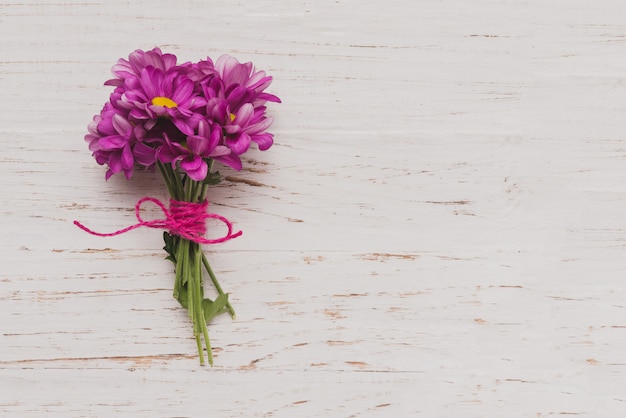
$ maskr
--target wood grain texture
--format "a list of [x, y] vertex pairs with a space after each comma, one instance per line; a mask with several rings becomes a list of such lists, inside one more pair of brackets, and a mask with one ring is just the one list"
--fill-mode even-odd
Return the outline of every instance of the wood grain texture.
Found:
[[[0, 184], [2, 188], [0, 258], [0, 416], [316, 417], [443, 417], [548, 416], [623, 417], [626, 410], [626, 293], [625, 278], [626, 128], [626, 3], [606, 0], [595, 2], [555, 0], [286, 1], [224, 2], [206, 1], [0, 1]], [[108, 96], [107, 80], [111, 64], [134, 49], [158, 46], [188, 61], [228, 53], [268, 71], [275, 79], [271, 89], [284, 103], [271, 107], [277, 144], [268, 152], [251, 151], [241, 172], [223, 170], [228, 180], [210, 190], [211, 207], [244, 231], [242, 238], [210, 248], [209, 257], [238, 313], [236, 322], [220, 317], [209, 326], [217, 366], [200, 368], [188, 318], [171, 295], [173, 275], [157, 230], [141, 230], [107, 239], [90, 236], [71, 225], [76, 218], [101, 231], [115, 230], [134, 222], [133, 205], [144, 194], [164, 199], [167, 192], [156, 175], [140, 171], [131, 182], [115, 177], [104, 183], [104, 169], [94, 163], [82, 139], [88, 123]]]

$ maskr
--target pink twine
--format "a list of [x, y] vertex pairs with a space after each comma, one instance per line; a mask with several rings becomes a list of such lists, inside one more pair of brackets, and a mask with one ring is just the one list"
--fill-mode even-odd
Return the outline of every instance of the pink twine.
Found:
[[[206, 200], [200, 203], [195, 203], [171, 200], [169, 211], [162, 202], [157, 199], [149, 197], [144, 197], [138, 201], [135, 207], [135, 212], [138, 223], [112, 233], [98, 233], [86, 227], [77, 221], [74, 221], [74, 224], [85, 231], [93, 235], [106, 237], [119, 235], [140, 227], [144, 227], [164, 229], [168, 229], [170, 234], [179, 236], [185, 239], [201, 244], [214, 244], [224, 242], [241, 235], [242, 231], [232, 234], [233, 227], [230, 221], [220, 215], [207, 213], [208, 201]], [[206, 224], [205, 222], [208, 218], [221, 220], [228, 228], [228, 233], [221, 238], [211, 240], [203, 238], [206, 232]], [[166, 218], [149, 221], [144, 221], [140, 214], [141, 205], [147, 201], [155, 204], [161, 208]]]

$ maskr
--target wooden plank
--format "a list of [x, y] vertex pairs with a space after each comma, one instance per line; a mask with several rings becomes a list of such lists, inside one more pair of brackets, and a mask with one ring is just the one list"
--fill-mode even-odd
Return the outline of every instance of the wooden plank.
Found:
[[[622, 2], [521, 1], [352, 1], [215, 3], [189, 0], [47, 2], [41, 1], [0, 2], [0, 88], [0, 184], [4, 193], [0, 209], [4, 237], [0, 242], [0, 415], [5, 416], [285, 416], [379, 417], [396, 416], [623, 416], [626, 399], [624, 245], [626, 189], [624, 95], [626, 7]], [[250, 151], [240, 172], [222, 168], [227, 180], [210, 190], [211, 210], [231, 219], [245, 233], [240, 239], [208, 248], [209, 257], [237, 311], [237, 321], [219, 317], [209, 326], [217, 364], [212, 368], [198, 366], [190, 321], [171, 296], [173, 273], [163, 254], [160, 231], [140, 230], [108, 239], [88, 235], [71, 225], [75, 218], [98, 230], [112, 231], [134, 223], [134, 203], [145, 195], [166, 199], [166, 190], [156, 174], [138, 171], [131, 181], [116, 177], [104, 182], [104, 169], [95, 164], [82, 139], [89, 121], [109, 95], [103, 84], [114, 61], [135, 49], [155, 46], [189, 60], [229, 53], [265, 69], [276, 78], [271, 89], [284, 103], [270, 107], [277, 142], [268, 152]]]

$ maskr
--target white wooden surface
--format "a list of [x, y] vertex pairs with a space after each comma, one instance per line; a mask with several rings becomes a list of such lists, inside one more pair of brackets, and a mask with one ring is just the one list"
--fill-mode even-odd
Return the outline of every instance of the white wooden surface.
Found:
[[[0, 416], [327, 417], [547, 417], [551, 416], [626, 417], [626, 215], [626, 3], [619, 1], [532, 0], [306, 1], [68, 1], [0, 1], [0, 184], [2, 188], [0, 258]], [[139, 230], [114, 238], [92, 237], [72, 226], [74, 218], [105, 232], [133, 223], [132, 206], [141, 196], [167, 197], [158, 176], [139, 172], [130, 183], [119, 177], [104, 183], [104, 169], [95, 164], [82, 140], [87, 124], [109, 95], [103, 84], [114, 61], [137, 48], [148, 49], [156, 45], [186, 61], [228, 53], [253, 62], [276, 77], [272, 89], [285, 103], [271, 107], [277, 144], [268, 152], [252, 151], [241, 173], [223, 170], [231, 179], [211, 191], [212, 208], [244, 230], [242, 238], [210, 248], [210, 259], [239, 314], [236, 322], [221, 317], [209, 326], [217, 360], [215, 368], [199, 367], [188, 318], [171, 296], [173, 275], [157, 230]]]

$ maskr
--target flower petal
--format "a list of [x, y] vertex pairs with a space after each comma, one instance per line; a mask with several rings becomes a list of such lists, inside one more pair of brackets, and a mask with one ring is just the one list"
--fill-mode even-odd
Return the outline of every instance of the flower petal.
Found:
[[186, 135], [193, 135], [194, 133], [193, 129], [192, 129], [186, 121], [179, 118], [173, 118], [172, 121], [177, 128], [183, 133]]
[[174, 90], [171, 99], [179, 105], [188, 102], [193, 92], [194, 86], [193, 81], [186, 77], [180, 77], [174, 81]]
[[264, 134], [253, 135], [251, 138], [253, 142], [257, 143], [260, 150], [264, 151], [270, 148], [273, 144], [273, 135], [269, 133], [262, 133]]
[[133, 154], [131, 150], [130, 146], [126, 145], [122, 150], [121, 155], [121, 164], [124, 169], [127, 169], [132, 168], [133, 164], [134, 166], [134, 161]]
[[250, 135], [254, 135], [264, 131], [273, 123], [273, 118], [271, 117], [266, 117], [266, 118], [255, 124], [247, 126], [247, 127], [242, 130]]
[[214, 125], [212, 130], [209, 136], [208, 136], [210, 147], [210, 149], [215, 149], [218, 145], [219, 144], [221, 139], [222, 139], [222, 130], [220, 126], [218, 125]]
[[112, 153], [110, 157], [108, 163], [109, 167], [112, 172], [112, 173], [116, 173], [122, 170], [123, 168], [120, 156], [120, 153]]
[[156, 157], [156, 149], [149, 146], [141, 142], [135, 144], [133, 150], [133, 154], [136, 162], [141, 165], [145, 166], [149, 166], [155, 163]]
[[241, 133], [241, 128], [240, 126], [236, 124], [231, 124], [233, 125], [226, 125], [224, 128], [226, 134], [230, 135], [234, 135], [239, 133], [240, 131]]
[[216, 156], [214, 159], [224, 164], [229, 166], [238, 171], [242, 169], [242, 163], [240, 157], [232, 153], [224, 156]]
[[119, 114], [115, 114], [113, 117], [112, 122], [114, 128], [117, 132], [118, 134], [122, 136], [126, 136], [127, 133], [132, 130], [132, 126], [128, 120], [123, 117]]
[[231, 150], [227, 147], [222, 145], [218, 145], [214, 149], [209, 156], [210, 157], [218, 157], [227, 155], [231, 153]]
[[235, 140], [229, 139], [226, 141], [226, 145], [231, 149], [233, 153], [237, 155], [241, 155], [249, 149], [251, 141], [251, 137], [247, 133], [243, 132], [234, 139]]
[[116, 150], [123, 148], [127, 143], [122, 137], [118, 136], [106, 136], [108, 137], [103, 137], [99, 139], [98, 144], [100, 149], [109, 151]]
[[215, 68], [222, 77], [223, 78], [230, 74], [230, 73], [239, 63], [237, 59], [231, 56], [225, 54], [220, 56], [215, 63]]
[[194, 135], [187, 137], [187, 143], [189, 150], [195, 155], [203, 156], [208, 156], [211, 151], [209, 141], [207, 138], [201, 136]]
[[254, 113], [254, 108], [252, 104], [250, 103], [246, 103], [240, 108], [236, 115], [235, 121], [238, 125], [243, 126], [247, 125], [250, 119]]
[[267, 101], [272, 102], [281, 103], [281, 99], [274, 95], [269, 93], [262, 93], [258, 95], [258, 100]]
[[192, 180], [199, 181], [203, 180], [206, 176], [208, 171], [208, 166], [202, 158], [198, 156], [194, 156], [183, 160], [180, 165], [183, 170], [187, 173]]

